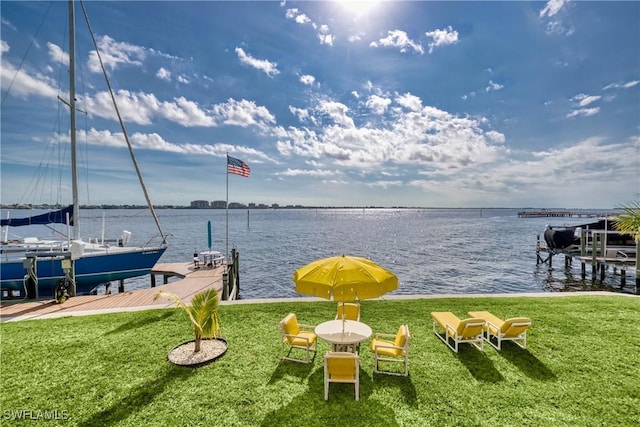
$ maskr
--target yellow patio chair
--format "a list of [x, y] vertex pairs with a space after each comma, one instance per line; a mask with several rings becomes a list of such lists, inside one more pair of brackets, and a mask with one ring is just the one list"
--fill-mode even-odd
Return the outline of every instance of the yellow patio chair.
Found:
[[[459, 344], [462, 343], [468, 343], [483, 351], [483, 331], [485, 324], [485, 320], [478, 318], [459, 319], [456, 315], [450, 312], [431, 312], [431, 316], [433, 320], [433, 330], [436, 336], [441, 339], [444, 343], [457, 353]], [[439, 333], [438, 326], [444, 330], [444, 334]], [[453, 340], [453, 346], [451, 343]]]
[[343, 314], [345, 320], [349, 320], [360, 321], [360, 303], [338, 303], [338, 307], [337, 312], [335, 319], [338, 320], [343, 320]]
[[[313, 325], [299, 324], [295, 313], [289, 313], [284, 319], [279, 322], [279, 327], [281, 334], [281, 340], [283, 349], [289, 351], [281, 358], [288, 360], [306, 363], [310, 363], [310, 353], [313, 352], [315, 357], [317, 336], [313, 331]], [[304, 350], [306, 355], [304, 360], [290, 357], [291, 353], [294, 349]], [[309, 329], [305, 332], [303, 329]]]
[[[501, 350], [502, 341], [512, 341], [522, 348], [526, 349], [527, 331], [533, 322], [529, 318], [523, 317], [516, 317], [503, 320], [487, 311], [471, 311], [467, 314], [472, 317], [479, 318], [485, 320], [486, 324], [484, 329], [485, 333], [484, 340], [498, 350]], [[495, 339], [496, 343], [493, 342], [492, 337]]]
[[328, 401], [329, 387], [329, 382], [342, 383], [353, 383], [355, 387], [355, 400], [359, 401], [359, 368], [360, 364], [358, 355], [348, 352], [327, 352], [324, 357], [324, 398]]
[[[409, 347], [411, 336], [408, 325], [401, 325], [396, 334], [376, 333], [370, 347], [374, 357], [374, 372], [391, 375], [408, 376], [409, 352]], [[380, 370], [380, 362], [397, 362], [403, 364], [403, 372], [398, 372], [387, 370]], [[393, 337], [393, 341], [388, 339]]]

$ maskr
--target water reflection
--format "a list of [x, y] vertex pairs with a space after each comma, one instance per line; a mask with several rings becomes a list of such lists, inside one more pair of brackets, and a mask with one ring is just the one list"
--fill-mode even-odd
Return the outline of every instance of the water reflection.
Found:
[[549, 268], [545, 263], [537, 266], [534, 275], [543, 279], [545, 291], [558, 292], [593, 291], [601, 291], [620, 292], [638, 294], [638, 289], [635, 285], [635, 278], [629, 272], [625, 272], [625, 283], [624, 286], [620, 270], [615, 271], [610, 268], [605, 272], [605, 279], [603, 282], [599, 274], [593, 275], [591, 271], [591, 266], [587, 264], [586, 269], [586, 276], [582, 278], [581, 267], [566, 266]]

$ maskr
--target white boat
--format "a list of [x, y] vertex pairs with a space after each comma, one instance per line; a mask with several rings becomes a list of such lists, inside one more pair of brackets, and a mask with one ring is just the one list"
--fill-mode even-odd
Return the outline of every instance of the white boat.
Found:
[[[3, 227], [15, 227], [33, 225], [65, 224], [72, 232], [58, 240], [27, 238], [17, 241], [8, 241], [6, 228], [0, 251], [0, 286], [3, 296], [19, 295], [30, 298], [43, 298], [52, 297], [60, 301], [77, 294], [89, 293], [99, 285], [114, 280], [121, 280], [148, 274], [167, 248], [166, 237], [162, 231], [145, 187], [122, 122], [121, 127], [150, 210], [159, 232], [160, 242], [157, 246], [128, 246], [131, 233], [125, 230], [121, 237], [113, 242], [93, 240], [85, 242], [80, 236], [80, 207], [78, 199], [78, 179], [76, 155], [75, 91], [75, 6], [73, 0], [69, 2], [69, 100], [64, 102], [70, 109], [72, 194], [73, 204], [65, 208], [25, 218], [8, 218], [0, 220]], [[117, 112], [117, 106], [112, 93], [112, 99]]]

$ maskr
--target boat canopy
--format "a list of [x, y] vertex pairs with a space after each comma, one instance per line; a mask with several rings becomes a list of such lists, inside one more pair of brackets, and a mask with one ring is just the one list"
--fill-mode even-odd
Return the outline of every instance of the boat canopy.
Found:
[[70, 225], [74, 225], [73, 218], [73, 204], [67, 207], [60, 210], [45, 213], [24, 218], [10, 218], [1, 220], [1, 226], [11, 226], [15, 227], [31, 225], [44, 225], [53, 223], [66, 224], [67, 222], [67, 213], [69, 216]]

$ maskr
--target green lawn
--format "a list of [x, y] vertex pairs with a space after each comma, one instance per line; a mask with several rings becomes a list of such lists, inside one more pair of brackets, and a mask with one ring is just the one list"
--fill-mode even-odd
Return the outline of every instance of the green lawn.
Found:
[[[362, 347], [360, 402], [353, 401], [353, 385], [331, 384], [328, 402], [323, 399], [322, 355], [330, 347], [322, 341], [313, 363], [308, 365], [280, 361], [281, 350], [276, 323], [289, 312], [295, 312], [302, 323], [316, 324], [334, 317], [335, 302], [295, 302], [220, 306], [220, 321], [230, 349], [219, 361], [197, 369], [174, 367], [165, 358], [173, 346], [192, 339], [192, 330], [183, 310], [163, 310], [5, 323], [1, 325], [1, 386], [0, 409], [3, 425], [15, 425], [14, 414], [27, 416], [26, 425], [231, 426], [424, 426], [462, 425], [511, 426], [628, 426], [640, 424], [640, 299], [636, 297], [580, 295], [554, 298], [509, 297], [505, 298], [457, 298], [375, 301], [362, 301], [362, 320], [376, 332], [394, 333], [402, 322], [408, 324], [412, 333], [409, 377], [391, 377], [373, 373], [372, 358], [367, 346]], [[490, 310], [500, 317], [527, 316], [533, 320], [526, 351], [508, 342], [501, 353], [487, 345], [483, 353], [465, 344], [457, 355], [433, 335], [430, 311], [452, 311], [462, 318], [468, 310]], [[50, 417], [52, 413], [68, 419], [34, 421], [29, 418]]]

